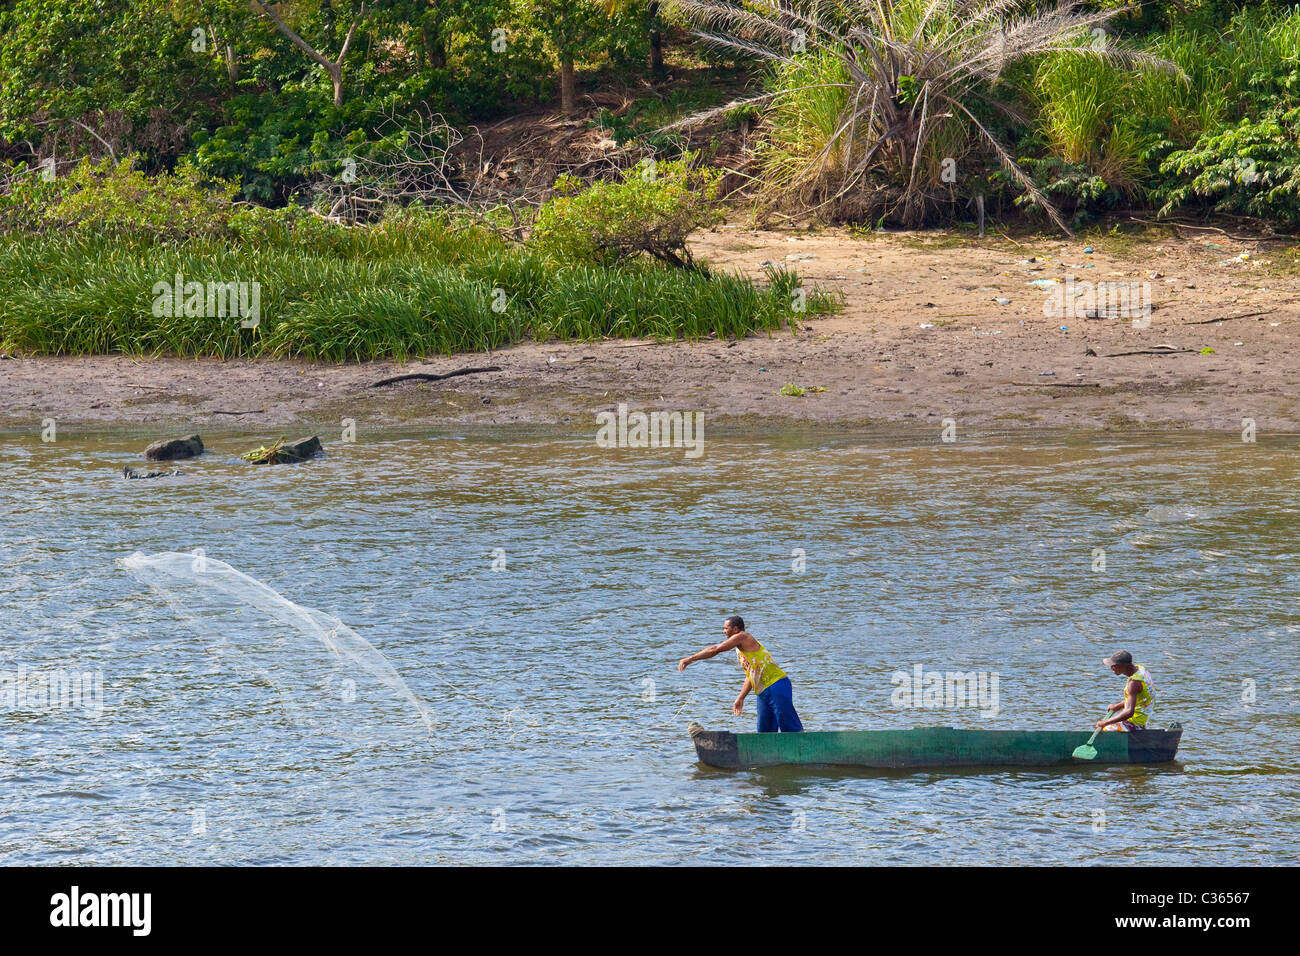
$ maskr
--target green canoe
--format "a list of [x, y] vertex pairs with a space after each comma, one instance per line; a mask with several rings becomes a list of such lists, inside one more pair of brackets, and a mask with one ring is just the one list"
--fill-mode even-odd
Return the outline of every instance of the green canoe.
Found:
[[1181, 724], [1138, 732], [1110, 732], [1098, 734], [1094, 744], [1098, 755], [1091, 760], [1074, 759], [1072, 751], [1086, 741], [1091, 731], [961, 730], [948, 727], [930, 727], [907, 730], [806, 732], [802, 733], [735, 733], [707, 730], [694, 722], [688, 727], [700, 762], [713, 767], [732, 769], [793, 765], [850, 766], [885, 768], [981, 766], [1035, 766], [1133, 764], [1147, 764], [1174, 761], [1182, 731]]

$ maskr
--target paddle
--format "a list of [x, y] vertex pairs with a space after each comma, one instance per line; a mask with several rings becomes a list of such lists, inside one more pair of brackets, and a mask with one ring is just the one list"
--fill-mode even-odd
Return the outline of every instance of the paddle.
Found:
[[1074, 750], [1072, 756], [1079, 759], [1094, 759], [1097, 755], [1097, 750], [1092, 745], [1099, 732], [1101, 732], [1101, 728], [1096, 728], [1093, 733], [1085, 744], [1078, 747]]

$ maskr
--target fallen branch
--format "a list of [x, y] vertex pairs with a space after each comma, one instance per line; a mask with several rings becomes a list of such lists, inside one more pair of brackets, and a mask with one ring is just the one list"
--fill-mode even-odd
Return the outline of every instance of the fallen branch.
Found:
[[1191, 325], [1202, 324], [1206, 324], [1243, 318], [1260, 316], [1277, 312], [1277, 308], [1230, 316], [1182, 323]]
[[236, 411], [232, 410], [214, 410], [209, 414], [218, 415], [244, 415], [264, 412], [264, 409], [257, 409], [255, 410]]
[[1084, 387], [1101, 388], [1100, 383], [1056, 382], [1012, 382], [1011, 385], [1022, 387]]
[[[1084, 311], [1084, 318], [1087, 320], [1104, 320], [1123, 319], [1130, 318], [1132, 314], [1129, 310], [1120, 308], [1115, 310], [1108, 310], [1104, 312], [1098, 309], [1089, 309]], [[1151, 314], [1162, 308], [1162, 304], [1150, 304], [1149, 311]]]
[[451, 372], [439, 374], [415, 373], [392, 377], [372, 383], [368, 388], [375, 388], [409, 380], [436, 381], [464, 375], [501, 371], [500, 366], [491, 366], [489, 367], [474, 367], [459, 369]]
[[1119, 353], [1109, 353], [1103, 357], [1118, 357], [1149, 354], [1154, 355], [1168, 355], [1192, 353], [1198, 352], [1194, 349], [1155, 348], [1157, 349], [1151, 349], [1134, 351]]
[[1217, 226], [1204, 225], [1172, 220], [1149, 220], [1130, 215], [1129, 220], [1150, 225], [1171, 227], [1179, 239], [1183, 238], [1179, 232], [1180, 228], [1217, 232], [1234, 241], [1256, 243], [1278, 239], [1296, 239], [1300, 237], [1274, 232], [1270, 229], [1269, 236], [1249, 236], [1235, 235]]

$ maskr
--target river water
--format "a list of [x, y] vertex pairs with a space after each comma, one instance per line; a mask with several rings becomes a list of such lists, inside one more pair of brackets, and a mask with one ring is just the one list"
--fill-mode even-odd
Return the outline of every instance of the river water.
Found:
[[[0, 705], [0, 861], [7, 863], [1234, 864], [1297, 863], [1300, 625], [1297, 610], [1300, 455], [1294, 438], [1244, 443], [1232, 436], [1043, 434], [938, 442], [936, 434], [859, 435], [837, 432], [710, 437], [700, 458], [672, 449], [600, 449], [589, 436], [503, 432], [437, 435], [396, 433], [328, 444], [325, 458], [298, 466], [250, 467], [234, 456], [262, 439], [205, 434], [211, 451], [172, 479], [125, 481], [122, 466], [140, 466], [141, 436], [110, 433], [43, 443], [37, 435], [0, 435], [0, 667], [13, 690], [18, 673], [97, 673], [101, 692], [65, 706]], [[730, 710], [742, 677], [732, 658], [702, 662], [678, 674], [676, 660], [720, 638], [722, 617], [737, 612], [792, 678], [806, 728], [1015, 727], [1088, 731], [1123, 688], [1099, 658], [1128, 647], [1156, 678], [1155, 722], [1185, 725], [1178, 763], [1159, 767], [981, 771], [710, 770], [696, 763], [686, 724], [752, 731], [753, 697], [739, 719]], [[171, 606], [114, 562], [128, 554], [199, 549], [262, 581], [290, 600], [335, 615], [368, 639], [427, 706], [436, 729], [428, 736], [339, 740], [295, 722], [275, 685], [198, 638]], [[996, 674], [998, 707], [903, 707], [893, 675], [916, 669]], [[272, 623], [252, 614], [213, 622], [234, 641], [259, 642]], [[297, 649], [281, 641], [288, 668]]]

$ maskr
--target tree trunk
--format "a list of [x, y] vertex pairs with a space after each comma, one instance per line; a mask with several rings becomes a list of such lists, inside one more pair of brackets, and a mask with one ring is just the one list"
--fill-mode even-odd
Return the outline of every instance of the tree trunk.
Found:
[[343, 106], [343, 87], [342, 68], [341, 64], [334, 64], [327, 67], [329, 74], [333, 84], [334, 96], [333, 102], [336, 107]]
[[441, 70], [447, 66], [445, 40], [440, 34], [436, 35], [426, 23], [422, 28], [424, 42], [430, 67], [435, 70]]
[[561, 63], [560, 89], [562, 110], [565, 116], [572, 116], [577, 112], [576, 95], [576, 79], [573, 59], [562, 58]]
[[666, 74], [663, 56], [664, 39], [658, 15], [660, 4], [659, 0], [650, 0], [649, 7], [649, 13], [650, 31], [649, 35], [650, 47], [650, 63], [654, 78], [662, 79]]
[[[342, 69], [350, 46], [357, 30], [365, 15], [366, 7], [363, 1], [357, 15], [352, 21], [345, 39], [336, 60], [331, 60], [309, 44], [288, 26], [265, 0], [253, 0], [266, 16], [274, 22], [278, 30], [304, 53], [326, 70], [332, 81], [334, 92], [334, 106], [341, 106], [343, 102]], [[330, 1], [326, 0], [322, 8], [328, 15], [332, 15], [332, 7]]]
[[239, 77], [239, 64], [237, 60], [232, 45], [226, 45], [225, 50], [225, 58], [227, 71], [229, 80], [232, 86], [237, 84]]

